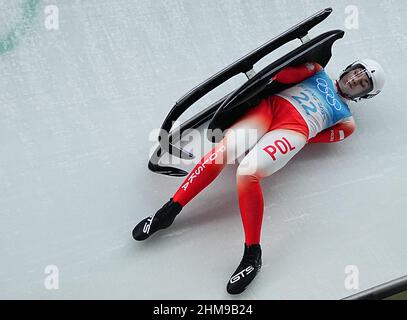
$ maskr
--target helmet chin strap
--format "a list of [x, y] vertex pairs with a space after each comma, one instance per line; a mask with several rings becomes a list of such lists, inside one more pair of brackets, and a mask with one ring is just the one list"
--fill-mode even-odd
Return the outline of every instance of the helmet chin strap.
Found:
[[355, 98], [353, 98], [345, 94], [341, 89], [339, 85], [339, 81], [337, 80], [336, 79], [335, 83], [337, 90], [340, 95], [341, 96], [346, 99], [350, 100], [357, 103], [359, 101]]

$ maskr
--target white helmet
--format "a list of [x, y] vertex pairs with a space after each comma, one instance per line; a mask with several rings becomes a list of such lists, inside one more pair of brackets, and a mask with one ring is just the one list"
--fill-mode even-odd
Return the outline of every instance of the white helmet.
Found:
[[371, 81], [371, 85], [367, 91], [362, 93], [359, 97], [352, 97], [354, 101], [354, 98], [364, 99], [368, 99], [372, 98], [380, 93], [383, 89], [385, 82], [385, 75], [384, 70], [380, 64], [377, 61], [369, 59], [362, 59], [354, 62], [350, 65], [341, 73], [340, 78], [341, 79], [349, 72], [355, 69], [363, 67]]

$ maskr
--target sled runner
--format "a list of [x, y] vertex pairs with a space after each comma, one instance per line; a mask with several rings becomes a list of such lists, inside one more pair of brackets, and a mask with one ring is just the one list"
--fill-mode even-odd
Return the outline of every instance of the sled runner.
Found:
[[[298, 65], [308, 62], [316, 62], [325, 68], [332, 56], [332, 47], [336, 40], [343, 38], [345, 32], [341, 30], [335, 30], [324, 33], [311, 40], [308, 35], [309, 31], [328, 17], [333, 12], [330, 7], [317, 13], [251, 52], [197, 86], [180, 99], [176, 103], [163, 122], [159, 138], [159, 145], [149, 160], [148, 167], [152, 172], [178, 177], [187, 176], [187, 172], [178, 168], [160, 165], [159, 161], [165, 152], [183, 159], [193, 159], [194, 155], [174, 145], [188, 130], [196, 128], [209, 120], [208, 133], [208, 139], [218, 143], [222, 137], [210, 135], [215, 129], [225, 130], [247, 111], [264, 97], [275, 94], [292, 86], [279, 83], [272, 80], [275, 75], [286, 67]], [[234, 91], [228, 94], [182, 124], [177, 128], [171, 131], [174, 122], [192, 105], [207, 94], [231, 78], [241, 73], [246, 74], [248, 80], [241, 86]], [[256, 74], [253, 68], [257, 62], [275, 50], [296, 39], [300, 39], [303, 44], [269, 65]]]

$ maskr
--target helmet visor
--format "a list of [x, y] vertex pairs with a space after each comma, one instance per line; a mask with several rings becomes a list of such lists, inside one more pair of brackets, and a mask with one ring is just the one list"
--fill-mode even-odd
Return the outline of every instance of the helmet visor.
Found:
[[365, 67], [360, 64], [357, 64], [345, 70], [345, 71], [341, 76], [338, 82], [341, 90], [344, 94], [351, 98], [358, 98], [363, 97], [369, 94], [373, 89], [373, 82], [368, 72]]

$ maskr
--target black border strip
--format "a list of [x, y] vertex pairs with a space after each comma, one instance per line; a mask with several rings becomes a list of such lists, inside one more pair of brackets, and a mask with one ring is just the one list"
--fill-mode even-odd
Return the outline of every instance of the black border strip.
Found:
[[356, 294], [343, 299], [344, 300], [381, 300], [392, 296], [400, 293], [407, 290], [407, 275], [371, 288]]

